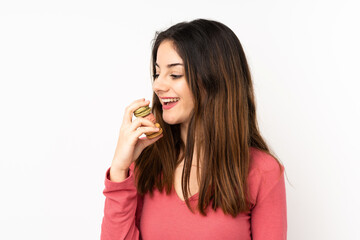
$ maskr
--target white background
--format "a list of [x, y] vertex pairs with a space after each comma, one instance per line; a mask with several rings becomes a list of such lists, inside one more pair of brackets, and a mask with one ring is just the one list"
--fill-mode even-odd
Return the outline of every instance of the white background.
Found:
[[360, 37], [359, 30], [359, 7], [355, 1], [287, 1], [122, 1], [82, 1], [78, 0], [48, 1], [2, 1], [0, 6], [0, 239], [62, 239], [99, 239], [104, 203], [103, 189], [106, 170], [111, 164], [124, 109], [130, 102], [143, 97], [151, 100], [150, 61], [151, 41], [156, 31], [165, 29], [175, 23], [200, 18], [207, 18], [223, 22], [237, 34], [244, 48], [251, 68], [256, 94], [259, 126], [264, 137], [285, 166], [287, 175], [288, 239], [301, 240], [324, 239], [328, 240], [349, 239], [360, 239], [359, 222], [359, 128], [360, 117], [359, 76]]

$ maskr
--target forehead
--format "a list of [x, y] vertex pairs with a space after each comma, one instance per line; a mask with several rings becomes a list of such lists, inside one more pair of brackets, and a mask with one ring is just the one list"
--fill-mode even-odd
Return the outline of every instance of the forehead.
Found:
[[156, 66], [157, 64], [160, 68], [163, 66], [165, 67], [166, 65], [176, 63], [183, 63], [183, 61], [182, 59], [177, 52], [172, 41], [166, 40], [160, 44], [160, 45], [157, 51]]

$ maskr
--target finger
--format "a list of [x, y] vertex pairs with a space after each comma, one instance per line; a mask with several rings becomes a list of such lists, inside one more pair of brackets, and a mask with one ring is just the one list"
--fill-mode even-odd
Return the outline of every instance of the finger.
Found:
[[152, 133], [157, 132], [161, 129], [154, 127], [139, 127], [134, 133], [137, 138], [138, 138], [143, 134], [148, 133]]
[[143, 98], [141, 99], [139, 99], [133, 102], [129, 105], [127, 106], [125, 110], [123, 122], [127, 123], [131, 123], [133, 114], [134, 111], [140, 107], [144, 106], [148, 106], [150, 103], [150, 101]]
[[155, 124], [149, 120], [141, 117], [140, 117], [136, 119], [131, 123], [129, 130], [134, 131], [140, 127], [155, 127]]
[[150, 139], [146, 138], [147, 137], [140, 138], [138, 144], [139, 142], [139, 146], [140, 144], [142, 149], [143, 149], [159, 140], [162, 136], [163, 138], [163, 134], [160, 134], [160, 135], [154, 138]]

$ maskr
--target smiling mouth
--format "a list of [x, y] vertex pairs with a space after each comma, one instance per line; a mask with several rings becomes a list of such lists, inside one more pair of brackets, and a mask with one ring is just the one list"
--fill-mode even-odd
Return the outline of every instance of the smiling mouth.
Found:
[[179, 98], [169, 98], [167, 99], [162, 99], [162, 101], [163, 105], [167, 105], [175, 103], [179, 101], [181, 99]]

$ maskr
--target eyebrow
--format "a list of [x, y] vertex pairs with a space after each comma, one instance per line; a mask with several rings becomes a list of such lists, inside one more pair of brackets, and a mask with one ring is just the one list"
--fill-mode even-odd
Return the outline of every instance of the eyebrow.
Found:
[[[181, 63], [171, 63], [173, 64], [168, 64], [167, 67], [168, 68], [174, 67], [179, 65], [182, 66], [184, 65]], [[160, 68], [160, 67], [156, 62], [155, 64], [156, 66]]]

